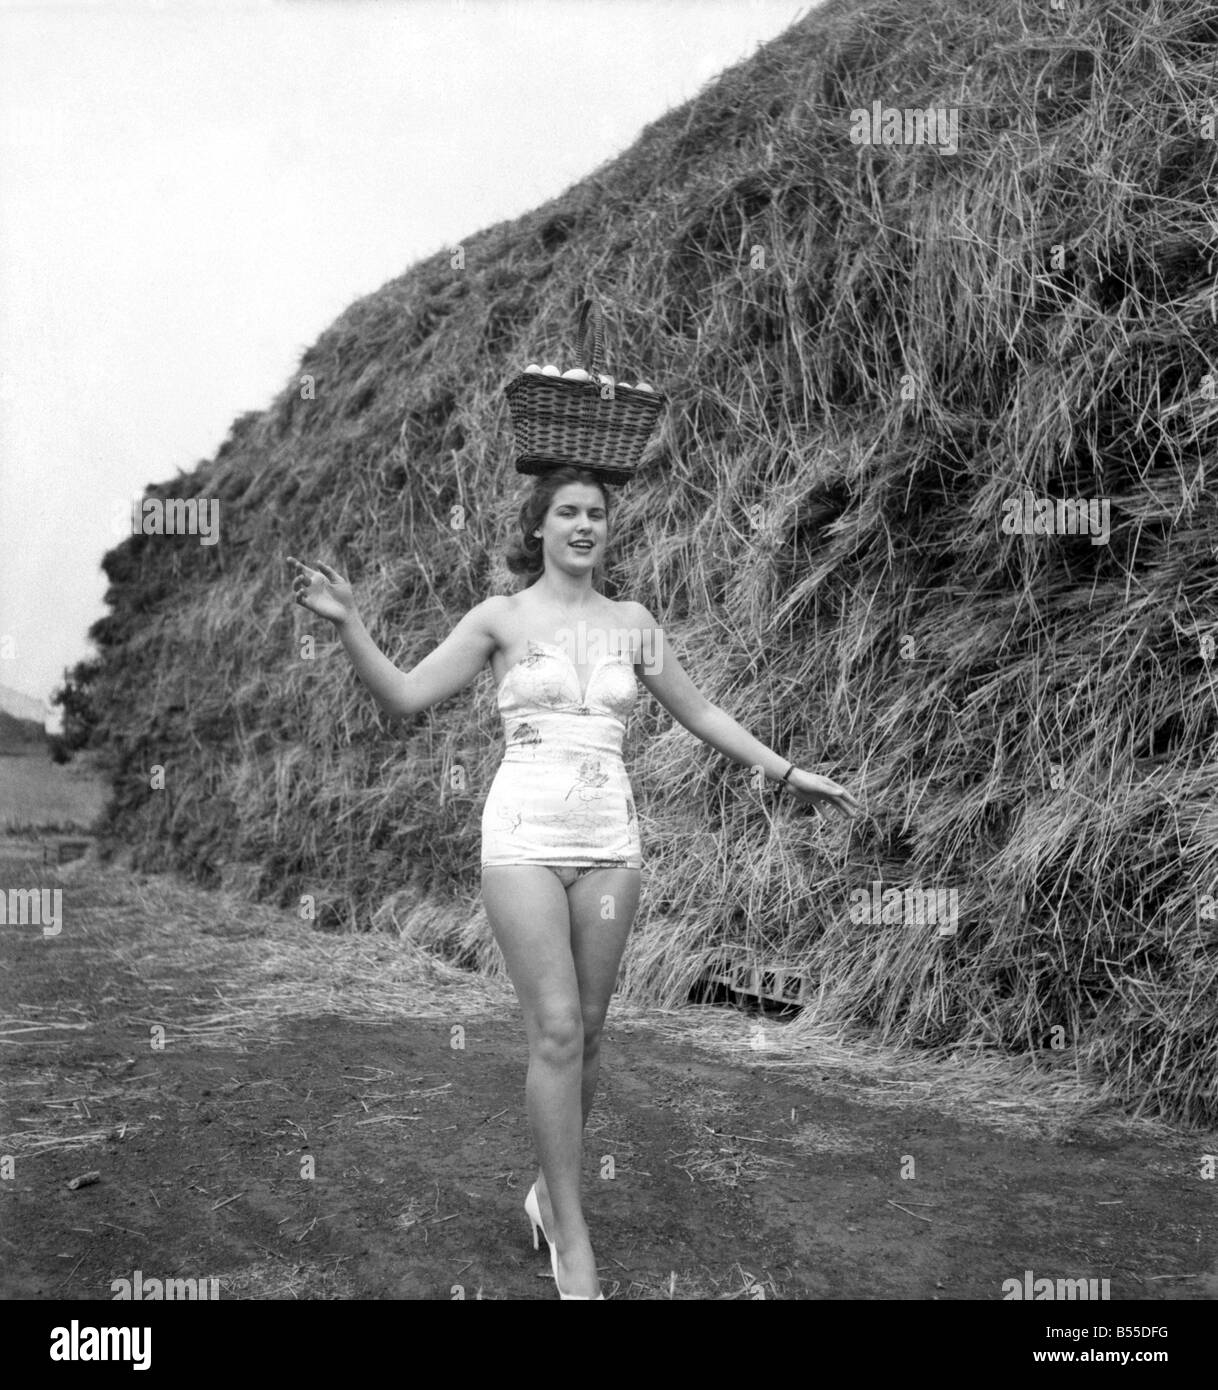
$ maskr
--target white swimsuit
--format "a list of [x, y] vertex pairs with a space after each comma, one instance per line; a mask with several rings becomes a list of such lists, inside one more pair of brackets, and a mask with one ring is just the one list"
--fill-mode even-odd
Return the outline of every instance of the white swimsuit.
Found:
[[564, 647], [529, 639], [527, 655], [508, 670], [497, 692], [497, 704], [504, 721], [505, 754], [488, 792], [481, 819], [482, 865], [536, 864], [567, 867], [616, 866], [642, 868], [642, 853], [633, 794], [621, 753], [625, 725], [637, 697], [637, 682], [629, 654], [609, 653], [595, 663], [581, 698], [578, 672]]

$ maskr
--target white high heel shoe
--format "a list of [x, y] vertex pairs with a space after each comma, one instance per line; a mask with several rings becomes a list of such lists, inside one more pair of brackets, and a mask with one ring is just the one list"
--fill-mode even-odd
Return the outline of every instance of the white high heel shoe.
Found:
[[536, 1190], [536, 1184], [534, 1184], [525, 1198], [524, 1207], [532, 1226], [533, 1243], [535, 1251], [539, 1249], [538, 1232], [540, 1230], [548, 1245], [553, 1246], [546, 1234], [542, 1220]]
[[534, 1183], [526, 1197], [524, 1205], [532, 1227], [534, 1249], [539, 1250], [538, 1230], [545, 1239], [550, 1251], [552, 1272], [559, 1294], [560, 1300], [604, 1301], [603, 1292], [598, 1294], [594, 1300], [591, 1296], [566, 1294], [558, 1283], [556, 1247], [545, 1232]]

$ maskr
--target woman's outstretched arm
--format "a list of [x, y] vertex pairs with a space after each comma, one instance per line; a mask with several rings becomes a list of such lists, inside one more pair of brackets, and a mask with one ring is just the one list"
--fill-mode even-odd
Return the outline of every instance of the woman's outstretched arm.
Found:
[[320, 561], [312, 570], [294, 557], [286, 557], [298, 568], [293, 585], [296, 602], [333, 623], [356, 672], [382, 711], [393, 718], [419, 713], [464, 688], [477, 676], [496, 649], [489, 613], [495, 604], [502, 602], [502, 596], [492, 596], [465, 614], [445, 640], [408, 672], [396, 667], [375, 644], [358, 611], [348, 580]]
[[[706, 700], [665, 644], [662, 629], [644, 605], [635, 603], [635, 618], [642, 635], [643, 650], [657, 654], [651, 664], [636, 663], [637, 677], [664, 708], [691, 733], [737, 763], [759, 767], [767, 779], [779, 782], [792, 761], [764, 745], [724, 710]], [[831, 805], [848, 816], [857, 815], [862, 807], [848, 791], [828, 778], [796, 767], [785, 780], [798, 799], [819, 809], [820, 802]]]

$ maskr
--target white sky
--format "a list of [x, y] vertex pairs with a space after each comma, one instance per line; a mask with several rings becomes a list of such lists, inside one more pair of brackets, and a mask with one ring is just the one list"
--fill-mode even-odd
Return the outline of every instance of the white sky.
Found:
[[116, 541], [115, 507], [214, 454], [237, 414], [269, 404], [310, 342], [355, 298], [375, 290], [425, 256], [550, 199], [633, 141], [644, 126], [807, 13], [807, 0], [68, 0], [0, 0], [0, 684], [44, 699], [74, 662], [93, 653], [86, 628], [105, 612], [101, 557]]

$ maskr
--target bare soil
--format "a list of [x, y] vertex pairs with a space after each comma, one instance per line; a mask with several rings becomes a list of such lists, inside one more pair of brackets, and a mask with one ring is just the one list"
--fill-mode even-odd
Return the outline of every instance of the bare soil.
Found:
[[[13, 1176], [1, 1182], [0, 1297], [110, 1300], [115, 1279], [217, 1279], [221, 1299], [555, 1299], [545, 1248], [533, 1252], [522, 1204], [534, 1167], [522, 1096], [527, 1048], [509, 989], [425, 962], [397, 936], [327, 937], [277, 909], [87, 858], [58, 868], [42, 859], [53, 838], [23, 835], [0, 841], [0, 886], [62, 887], [64, 922], [54, 937], [29, 924], [0, 926], [0, 1079], [6, 1099], [0, 1154], [13, 1156]], [[1201, 1300], [1218, 1296], [1213, 1184], [1200, 1178], [1203, 1154], [1218, 1152], [1218, 1138], [1125, 1117], [1095, 1099], [1063, 1105], [1060, 1086], [1038, 1096], [964, 1060], [950, 1074], [883, 1071], [877, 1049], [836, 1047], [778, 1021], [721, 1009], [655, 1012], [613, 1005], [605, 1038], [601, 1094], [586, 1138], [586, 1206], [607, 1299], [997, 1299], [1011, 1277], [1109, 1278], [1112, 1299]], [[92, 1170], [100, 1179], [72, 1191], [67, 1181]]]

